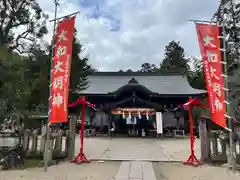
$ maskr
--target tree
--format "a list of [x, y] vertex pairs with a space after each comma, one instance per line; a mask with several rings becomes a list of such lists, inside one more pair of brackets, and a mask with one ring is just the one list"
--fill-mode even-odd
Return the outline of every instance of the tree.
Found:
[[[37, 47], [31, 49], [31, 55], [26, 61], [26, 68], [25, 75], [27, 78], [26, 80], [31, 93], [29, 97], [28, 98], [28, 109], [30, 110], [43, 111], [47, 110], [48, 106], [49, 86], [51, 59], [49, 54], [48, 54], [38, 46], [35, 46]], [[48, 49], [50, 50], [51, 47], [49, 45]]]
[[[25, 53], [28, 47], [36, 43], [37, 38], [41, 38], [45, 34], [47, 33], [46, 23], [47, 15], [42, 12], [42, 10], [36, 0], [1, 0], [0, 7], [1, 11], [0, 14], [0, 45], [8, 45], [10, 50], [16, 50], [20, 53]], [[21, 28], [22, 32], [18, 34], [14, 34], [15, 29]]]
[[229, 90], [229, 95], [231, 107], [231, 115], [234, 119], [240, 123], [240, 109], [239, 111], [240, 103], [239, 98], [238, 98], [240, 94], [240, 88], [239, 90], [240, 85], [239, 81], [240, 75], [239, 71], [240, 71], [239, 61], [240, 51], [240, 47], [239, 34], [240, 28], [238, 25], [240, 22], [240, 1], [222, 0], [216, 13], [215, 13], [213, 18], [220, 24], [225, 28], [225, 32], [227, 36], [226, 41], [227, 47], [226, 45], [227, 60], [229, 79], [228, 83], [230, 91]]
[[127, 69], [126, 72], [133, 72], [132, 69]]
[[147, 63], [143, 63], [141, 66], [141, 69], [138, 71], [143, 72], [156, 72], [158, 69], [155, 64], [151, 64], [146, 62]]
[[205, 81], [204, 77], [203, 66], [202, 60], [198, 59], [194, 57], [193, 56], [192, 61], [193, 67], [189, 68], [191, 67], [188, 68], [187, 77], [189, 83], [193, 88], [198, 89], [206, 89]]
[[120, 70], [117, 71], [120, 72], [135, 72], [131, 69], [128, 69], [124, 71], [125, 70], [120, 69]]
[[82, 53], [83, 49], [83, 47], [77, 39], [76, 36], [77, 36], [77, 32], [75, 29], [75, 36], [73, 40], [72, 47], [73, 48], [72, 53], [71, 71], [70, 82], [70, 91], [81, 91], [87, 88], [88, 83], [87, 78], [88, 75], [95, 71], [89, 64], [88, 61], [88, 57], [85, 57], [81, 58], [80, 55]]
[[[27, 60], [26, 73], [28, 80], [29, 86], [31, 90], [31, 95], [28, 100], [29, 109], [47, 109], [48, 105], [49, 88], [50, 70], [50, 55], [45, 53], [40, 47], [36, 47], [31, 50], [32, 56]], [[72, 57], [71, 61], [70, 80], [69, 93], [77, 90], [78, 91], [84, 90], [88, 86], [87, 76], [94, 71], [88, 63], [88, 58], [86, 57], [81, 58], [80, 55], [82, 53], [83, 49], [82, 45], [79, 42], [76, 37], [77, 33], [75, 30], [75, 36], [72, 43]], [[50, 46], [46, 48], [50, 51], [51, 47]]]
[[228, 69], [229, 73], [238, 66], [239, 62], [240, 48], [239, 34], [240, 28], [237, 24], [239, 24], [240, 20], [240, 2], [238, 1], [226, 0], [222, 0], [216, 12], [213, 17], [222, 27], [224, 27], [227, 37], [226, 39], [227, 43], [227, 49], [226, 49], [228, 65]]
[[6, 47], [1, 47], [0, 50], [0, 58], [1, 56], [0, 63], [1, 76], [0, 79], [0, 98], [1, 96], [0, 109], [2, 114], [18, 110], [22, 110], [27, 107], [26, 106], [26, 98], [29, 94], [29, 91], [26, 83], [25, 82], [24, 72], [25, 68], [24, 69], [25, 62], [23, 58], [16, 54], [9, 52], [8, 52]]
[[184, 51], [183, 47], [180, 46], [180, 42], [171, 41], [165, 48], [165, 56], [161, 64], [160, 65], [160, 71], [165, 72], [173, 72], [186, 73], [186, 72], [188, 65], [187, 66], [188, 60], [185, 58]]

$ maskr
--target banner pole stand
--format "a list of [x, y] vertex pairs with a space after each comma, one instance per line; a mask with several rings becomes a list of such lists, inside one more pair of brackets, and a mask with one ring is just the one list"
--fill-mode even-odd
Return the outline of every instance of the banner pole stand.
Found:
[[[228, 163], [232, 168], [233, 173], [236, 173], [236, 153], [235, 144], [233, 140], [234, 134], [234, 124], [232, 123], [232, 119], [230, 109], [230, 104], [228, 84], [228, 70], [226, 48], [227, 43], [226, 38], [225, 20], [224, 19], [221, 23], [214, 21], [207, 21], [193, 20], [189, 20], [196, 24], [198, 23], [210, 25], [215, 25], [215, 30], [218, 29], [218, 39], [222, 39], [220, 47], [210, 45], [212, 46], [210, 47], [217, 47], [217, 49], [215, 49], [215, 51], [219, 51], [220, 50], [222, 58], [220, 68], [223, 65], [224, 70], [220, 73], [220, 76], [223, 77], [223, 85], [219, 84], [225, 88], [221, 88], [225, 94], [224, 102], [225, 106], [225, 112], [217, 119], [222, 119], [226, 122], [224, 122], [224, 127], [227, 131], [228, 129], [229, 141], [229, 145], [228, 152], [227, 156], [229, 157]], [[206, 42], [199, 42], [201, 52], [202, 51], [205, 50], [204, 49], [201, 44]], [[220, 26], [222, 29], [222, 33], [220, 36], [220, 30], [219, 32]], [[202, 53], [202, 57], [205, 56], [203, 51]], [[213, 102], [209, 102], [210, 105]], [[198, 34], [199, 37], [199, 31], [197, 34]], [[213, 90], [209, 90], [207, 91], [211, 91]], [[214, 114], [212, 111], [212, 115]], [[213, 101], [213, 97], [212, 100], [210, 101]], [[205, 63], [208, 64], [208, 63], [209, 62]], [[202, 40], [205, 41], [207, 40]], [[223, 47], [222, 49], [220, 48]], [[220, 83], [219, 81], [218, 84]], [[226, 126], [227, 123], [227, 128]]]
[[[56, 26], [57, 22], [54, 20], [53, 33], [52, 38], [52, 46], [50, 58], [51, 58], [50, 61], [50, 77], [49, 94], [49, 105], [48, 118], [48, 122], [46, 128], [46, 140], [44, 154], [44, 172], [47, 172], [49, 157], [49, 146], [50, 138], [49, 134], [50, 128], [50, 120], [51, 104], [50, 105], [51, 101], [52, 91], [51, 91], [52, 73], [52, 63], [54, 56], [55, 37], [56, 33]], [[57, 15], [57, 10], [58, 4], [59, 6], [58, 0], [54, 0], [55, 9], [54, 10], [54, 19], [55, 19], [56, 19]]]
[[188, 159], [189, 160], [182, 162], [186, 165], [192, 165], [197, 167], [197, 166], [201, 165], [201, 163], [196, 157], [194, 147], [195, 140], [193, 128], [193, 118], [192, 113], [193, 105], [190, 103], [194, 102], [192, 98], [190, 96], [189, 100], [190, 104], [189, 102], [188, 109], [189, 116], [190, 132], [190, 151], [191, 153]]
[[85, 163], [90, 163], [90, 162], [86, 157], [84, 153], [84, 134], [85, 118], [85, 106], [88, 105], [87, 100], [86, 102], [85, 97], [82, 97], [81, 101], [80, 102], [81, 106], [82, 104], [81, 120], [80, 138], [80, 150], [79, 154], [70, 161], [70, 162], [78, 164]]
[[[234, 134], [234, 127], [233, 127], [231, 115], [230, 110], [229, 94], [228, 91], [228, 68], [227, 61], [226, 46], [226, 42], [227, 44], [225, 37], [226, 39], [225, 23], [223, 23], [222, 27], [223, 39], [222, 37], [223, 47], [223, 56], [224, 60], [222, 61], [226, 62], [224, 64], [224, 84], [226, 90], [225, 93], [227, 103], [226, 104], [226, 111], [227, 115], [226, 117], [228, 120], [228, 128], [230, 129], [229, 134], [229, 154], [230, 164], [229, 164], [232, 168], [232, 172], [235, 173], [236, 173], [236, 154], [234, 154], [234, 144], [233, 140]], [[231, 118], [228, 118], [229, 117]]]
[[191, 153], [188, 159], [189, 160], [182, 162], [186, 165], [192, 165], [196, 167], [203, 164], [197, 159], [195, 154], [194, 147], [195, 140], [193, 128], [194, 127], [193, 124], [194, 121], [193, 120], [192, 111], [194, 106], [202, 108], [204, 108], [208, 107], [208, 106], [201, 103], [199, 99], [194, 99], [191, 97], [190, 96], [188, 102], [182, 105], [182, 106], [184, 109], [188, 109], [189, 116], [190, 130], [190, 149]]

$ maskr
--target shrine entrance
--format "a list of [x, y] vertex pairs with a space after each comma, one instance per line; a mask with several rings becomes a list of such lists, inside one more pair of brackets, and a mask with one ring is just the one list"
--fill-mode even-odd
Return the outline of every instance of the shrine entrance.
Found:
[[[200, 95], [204, 92], [192, 89], [189, 85], [186, 79], [178, 75], [161, 75], [161, 73], [120, 72], [96, 72], [88, 77], [89, 79], [89, 86], [86, 90], [76, 94], [76, 97], [85, 96], [87, 101], [96, 105], [96, 108], [86, 108], [85, 116], [85, 136], [106, 136], [115, 137], [119, 136], [130, 137], [155, 137], [159, 134], [172, 137], [178, 135], [176, 134], [182, 135], [189, 132], [188, 122], [188, 114], [189, 113], [177, 110], [179, 106], [187, 101], [189, 96], [195, 97]], [[70, 110], [78, 114], [81, 109], [74, 108]], [[188, 86], [179, 90], [179, 86]], [[191, 89], [190, 93], [186, 93]]]
[[153, 136], [156, 132], [157, 127], [156, 126], [156, 113], [155, 109], [145, 108], [116, 108], [111, 111], [111, 120], [112, 122], [111, 127], [111, 131], [113, 136], [119, 136], [117, 135], [123, 136], [136, 137], [140, 137]]
[[[149, 100], [148, 101], [149, 97], [152, 92], [142, 85], [141, 85], [133, 78], [131, 78], [126, 85], [123, 86], [111, 93], [115, 100], [102, 107], [98, 108], [98, 111], [103, 112], [107, 114], [107, 118], [108, 134], [111, 136], [137, 137], [154, 136], [157, 130], [156, 121], [156, 112], [163, 112], [165, 107]], [[101, 119], [101, 117], [95, 117], [94, 121]], [[90, 96], [88, 101], [93, 101]]]

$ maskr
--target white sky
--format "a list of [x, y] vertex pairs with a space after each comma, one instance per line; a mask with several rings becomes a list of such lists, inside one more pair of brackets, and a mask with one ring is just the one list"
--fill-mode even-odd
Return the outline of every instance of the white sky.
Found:
[[[195, 56], [199, 57], [199, 49], [194, 24], [188, 21], [191, 19], [210, 20], [217, 7], [219, 2], [215, 0], [60, 0], [60, 6], [58, 12], [58, 16], [66, 15], [80, 10], [81, 12], [76, 19], [76, 27], [78, 31], [78, 36], [80, 41], [84, 46], [86, 52], [89, 56], [91, 65], [99, 70], [109, 71], [123, 69], [139, 69], [142, 63], [147, 62], [153, 63], [159, 65], [164, 55], [164, 47], [172, 40], [180, 41], [186, 52], [186, 56]], [[54, 9], [53, 0], [38, 0], [44, 11], [49, 14], [51, 20], [54, 15]], [[48, 27], [50, 33], [44, 38], [50, 40], [53, 25], [49, 22]]]

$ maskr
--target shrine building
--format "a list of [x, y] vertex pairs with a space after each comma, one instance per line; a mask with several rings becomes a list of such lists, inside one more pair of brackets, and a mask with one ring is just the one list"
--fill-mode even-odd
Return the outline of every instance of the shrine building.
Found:
[[86, 108], [85, 116], [85, 120], [88, 125], [95, 129], [96, 134], [99, 133], [112, 134], [112, 132], [117, 135], [140, 136], [152, 136], [156, 130], [158, 125], [156, 122], [157, 114], [160, 113], [162, 122], [160, 126], [161, 126], [163, 133], [168, 133], [174, 130], [183, 130], [187, 131], [188, 123], [188, 114], [181, 111], [176, 111], [177, 107], [187, 102], [189, 97], [199, 97], [205, 95], [206, 91], [194, 89], [189, 85], [187, 78], [183, 75], [175, 73], [141, 72], [96, 72], [89, 76], [88, 77], [88, 86], [84, 91], [76, 92], [76, 96], [85, 96], [88, 101], [96, 105], [96, 108]]

